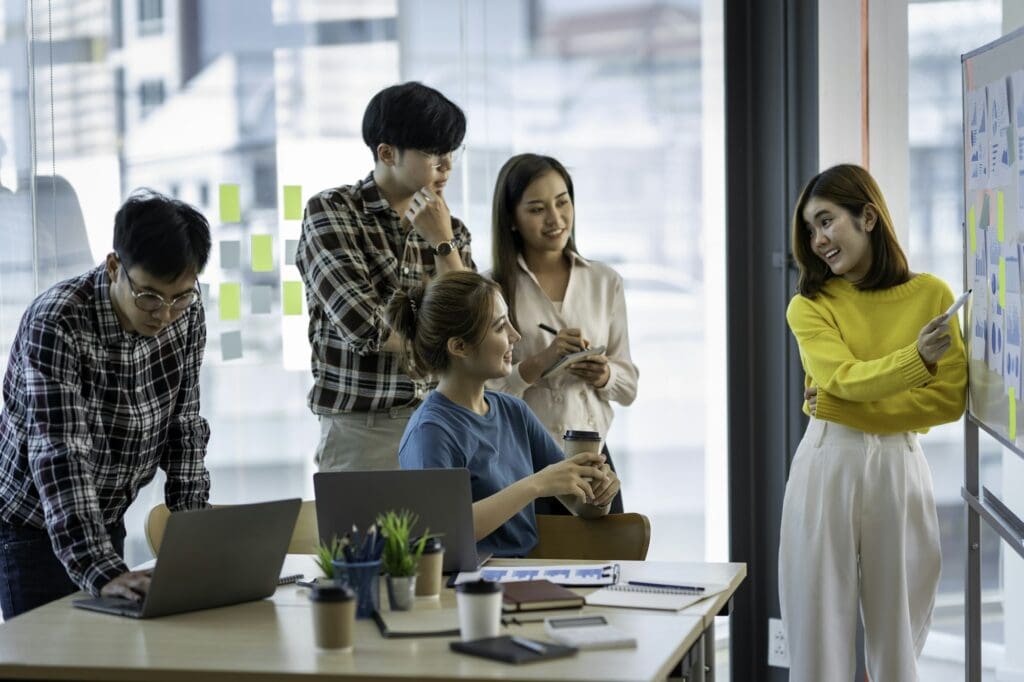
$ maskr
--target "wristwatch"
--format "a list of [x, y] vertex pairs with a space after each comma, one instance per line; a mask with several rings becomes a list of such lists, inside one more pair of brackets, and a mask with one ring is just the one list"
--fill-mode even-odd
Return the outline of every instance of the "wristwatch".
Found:
[[454, 246], [453, 241], [443, 241], [431, 247], [432, 252], [436, 255], [444, 257], [452, 253]]

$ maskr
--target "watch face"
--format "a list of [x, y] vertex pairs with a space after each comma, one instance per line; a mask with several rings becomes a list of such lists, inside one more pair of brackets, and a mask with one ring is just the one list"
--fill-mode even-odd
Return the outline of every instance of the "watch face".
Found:
[[452, 251], [452, 243], [447, 241], [438, 244], [434, 249], [435, 253], [441, 256], [445, 256], [449, 255]]

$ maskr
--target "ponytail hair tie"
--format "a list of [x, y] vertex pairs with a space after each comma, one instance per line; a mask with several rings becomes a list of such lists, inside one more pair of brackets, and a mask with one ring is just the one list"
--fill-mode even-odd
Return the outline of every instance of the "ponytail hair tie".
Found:
[[416, 301], [411, 297], [409, 297], [409, 301], [410, 307], [414, 316], [417, 316], [418, 312], [418, 307]]

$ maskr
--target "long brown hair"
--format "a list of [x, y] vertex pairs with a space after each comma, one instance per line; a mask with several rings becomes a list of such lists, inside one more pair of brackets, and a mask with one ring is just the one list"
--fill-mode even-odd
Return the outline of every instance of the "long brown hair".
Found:
[[482, 342], [491, 323], [494, 312], [494, 293], [501, 293], [500, 287], [494, 282], [473, 271], [452, 271], [439, 276], [425, 285], [419, 285], [408, 291], [397, 290], [387, 305], [385, 318], [390, 327], [404, 338], [407, 358], [420, 375], [443, 373], [451, 365], [446, 343], [452, 338], [462, 339], [472, 347]]
[[872, 251], [872, 264], [866, 276], [855, 285], [862, 290], [884, 289], [904, 283], [911, 278], [907, 258], [897, 240], [892, 219], [879, 186], [867, 170], [857, 165], [841, 163], [820, 173], [808, 182], [797, 201], [792, 220], [792, 252], [800, 271], [797, 288], [800, 294], [812, 298], [818, 294], [828, 280], [835, 276], [827, 264], [814, 253], [803, 213], [808, 202], [814, 197], [828, 200], [847, 210], [858, 220], [862, 218], [866, 206], [870, 204], [877, 212], [877, 224], [869, 234]]
[[[522, 234], [515, 230], [515, 212], [528, 186], [540, 176], [552, 171], [558, 173], [565, 183], [570, 199], [575, 207], [574, 189], [571, 177], [563, 165], [552, 157], [528, 153], [514, 156], [507, 161], [500, 170], [495, 187], [492, 210], [492, 250], [493, 278], [502, 288], [505, 294], [509, 312], [509, 319], [513, 326], [518, 329], [515, 304], [516, 293], [517, 257], [525, 249]], [[575, 223], [570, 227], [570, 235], [564, 253], [578, 253], [575, 243]]]

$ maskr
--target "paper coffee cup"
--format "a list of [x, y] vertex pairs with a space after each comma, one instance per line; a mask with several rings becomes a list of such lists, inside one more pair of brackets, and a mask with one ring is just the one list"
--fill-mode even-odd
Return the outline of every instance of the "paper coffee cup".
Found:
[[416, 597], [434, 597], [439, 595], [441, 590], [444, 550], [439, 539], [435, 537], [427, 540], [423, 554], [419, 557], [415, 593]]
[[591, 452], [600, 454], [602, 447], [602, 438], [599, 432], [594, 431], [574, 430], [571, 429], [566, 431], [563, 437], [563, 449], [567, 458], [571, 457], [583, 452]]
[[461, 640], [467, 641], [498, 636], [501, 623], [502, 588], [499, 583], [482, 580], [460, 584], [456, 588], [456, 594]]
[[315, 643], [317, 647], [324, 649], [348, 649], [352, 648], [356, 601], [354, 592], [348, 587], [331, 584], [317, 585], [313, 587], [310, 597], [312, 604]]

